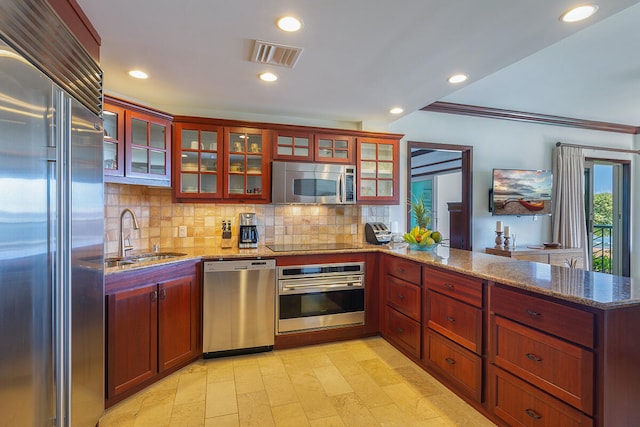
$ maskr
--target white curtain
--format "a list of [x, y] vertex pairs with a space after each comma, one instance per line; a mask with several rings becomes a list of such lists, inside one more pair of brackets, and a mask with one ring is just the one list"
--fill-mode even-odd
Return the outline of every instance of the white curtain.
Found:
[[584, 156], [580, 148], [562, 146], [554, 148], [553, 155], [553, 176], [554, 182], [552, 238], [566, 248], [582, 248], [585, 261], [584, 268], [590, 270], [590, 259], [588, 252], [584, 194]]

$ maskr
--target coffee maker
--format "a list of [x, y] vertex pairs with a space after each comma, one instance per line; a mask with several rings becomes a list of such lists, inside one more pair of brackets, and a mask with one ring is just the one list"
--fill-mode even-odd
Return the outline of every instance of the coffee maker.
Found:
[[239, 234], [238, 239], [239, 248], [243, 249], [246, 248], [257, 248], [258, 242], [257, 222], [255, 213], [241, 213], [240, 216]]

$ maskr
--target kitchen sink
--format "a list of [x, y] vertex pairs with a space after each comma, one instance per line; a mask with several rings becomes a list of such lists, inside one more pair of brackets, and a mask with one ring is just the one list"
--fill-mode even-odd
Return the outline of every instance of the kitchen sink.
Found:
[[105, 258], [104, 263], [105, 268], [121, 266], [168, 259], [174, 258], [186, 255], [185, 253], [169, 252], [160, 252], [156, 253], [152, 253], [136, 255], [125, 257], [117, 257]]

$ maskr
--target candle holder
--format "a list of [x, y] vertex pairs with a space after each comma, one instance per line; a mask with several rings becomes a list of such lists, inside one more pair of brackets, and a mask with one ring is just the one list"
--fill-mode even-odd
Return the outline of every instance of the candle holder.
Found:
[[501, 248], [503, 244], [503, 240], [502, 236], [503, 232], [501, 231], [496, 231], [496, 234], [497, 236], [495, 240], [496, 248]]
[[505, 235], [504, 238], [504, 248], [507, 249], [510, 247], [510, 236]]

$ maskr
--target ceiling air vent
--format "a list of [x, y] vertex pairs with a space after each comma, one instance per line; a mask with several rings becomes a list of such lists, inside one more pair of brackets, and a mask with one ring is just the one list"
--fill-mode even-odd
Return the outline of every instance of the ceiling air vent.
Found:
[[289, 46], [263, 41], [255, 40], [253, 49], [250, 60], [254, 62], [266, 64], [275, 65], [293, 68], [301, 55], [303, 48]]

